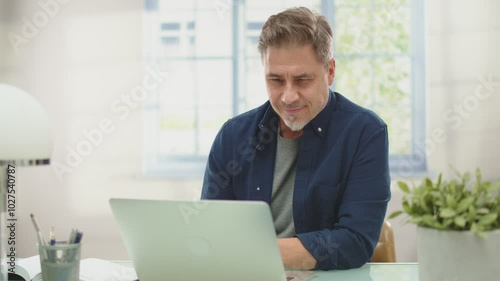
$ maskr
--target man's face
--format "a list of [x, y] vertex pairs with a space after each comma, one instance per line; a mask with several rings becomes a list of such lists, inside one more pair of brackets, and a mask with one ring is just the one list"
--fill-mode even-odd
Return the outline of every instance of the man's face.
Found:
[[278, 114], [281, 120], [288, 128], [282, 128], [282, 130], [301, 131], [305, 125], [309, 123], [325, 106], [328, 101], [329, 92], [328, 88], [332, 84], [335, 70], [335, 61], [332, 59], [329, 63], [327, 68], [319, 61], [315, 52], [311, 45], [306, 45], [301, 47], [283, 48], [268, 47], [265, 53], [263, 60], [267, 89], [270, 102], [273, 108]]

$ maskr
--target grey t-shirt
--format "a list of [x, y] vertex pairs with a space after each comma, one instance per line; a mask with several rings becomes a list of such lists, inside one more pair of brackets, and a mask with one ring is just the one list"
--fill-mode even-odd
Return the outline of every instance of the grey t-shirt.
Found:
[[294, 237], [295, 231], [293, 219], [293, 194], [299, 145], [300, 145], [300, 138], [292, 139], [287, 139], [280, 136], [278, 131], [277, 149], [274, 172], [271, 203], [271, 209], [276, 233], [278, 238]]

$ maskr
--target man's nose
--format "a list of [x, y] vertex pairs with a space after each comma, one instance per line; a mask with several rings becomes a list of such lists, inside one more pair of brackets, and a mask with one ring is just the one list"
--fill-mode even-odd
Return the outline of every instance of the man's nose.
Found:
[[298, 91], [293, 87], [292, 83], [286, 83], [284, 88], [281, 100], [286, 104], [292, 104], [299, 99]]

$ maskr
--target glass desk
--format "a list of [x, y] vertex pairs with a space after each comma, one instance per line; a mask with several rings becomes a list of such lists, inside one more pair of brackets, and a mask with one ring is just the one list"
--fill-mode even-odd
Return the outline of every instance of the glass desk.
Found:
[[[360, 268], [346, 270], [316, 271], [316, 276], [309, 280], [313, 281], [418, 281], [418, 267], [417, 263], [369, 263]], [[112, 261], [116, 263], [128, 266], [132, 266], [131, 262]]]
[[354, 269], [346, 270], [320, 271], [316, 271], [316, 277], [311, 280], [324, 281], [330, 280], [343, 281], [414, 281], [418, 281], [418, 267], [417, 263], [367, 263], [363, 267]]

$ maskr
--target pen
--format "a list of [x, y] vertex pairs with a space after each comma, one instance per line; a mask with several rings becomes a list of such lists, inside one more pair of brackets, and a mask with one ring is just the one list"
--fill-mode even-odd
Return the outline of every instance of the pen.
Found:
[[79, 231], [77, 231], [76, 236], [73, 243], [80, 243], [83, 235], [83, 232]]
[[55, 245], [56, 243], [55, 235], [54, 230], [54, 226], [52, 226], [50, 234], [50, 242], [49, 240], [50, 245]]
[[[77, 228], [73, 228], [71, 232], [70, 237], [68, 241], [68, 244], [76, 244], [80, 243], [83, 235], [83, 232], [79, 231]], [[65, 255], [64, 258], [65, 261], [72, 261], [74, 258], [76, 254], [75, 251], [72, 251], [71, 254]]]
[[45, 245], [44, 239], [38, 223], [36, 219], [32, 213], [31, 215], [31, 219], [34, 226], [36, 233], [37, 231], [37, 236], [39, 244], [41, 245]]
[[76, 237], [78, 230], [77, 228], [72, 228], [72, 230], [71, 231], [67, 242], [69, 243], [67, 244], [73, 244], [76, 238]]
[[[45, 243], [44, 237], [43, 239], [43, 234], [40, 229], [39, 225], [36, 219], [33, 214], [30, 214], [32, 222], [34, 226], [35, 230], [36, 231], [39, 244], [39, 245], [43, 246], [47, 245]], [[45, 252], [46, 251], [41, 251], [41, 253], [43, 256], [42, 258], [46, 259]]]

